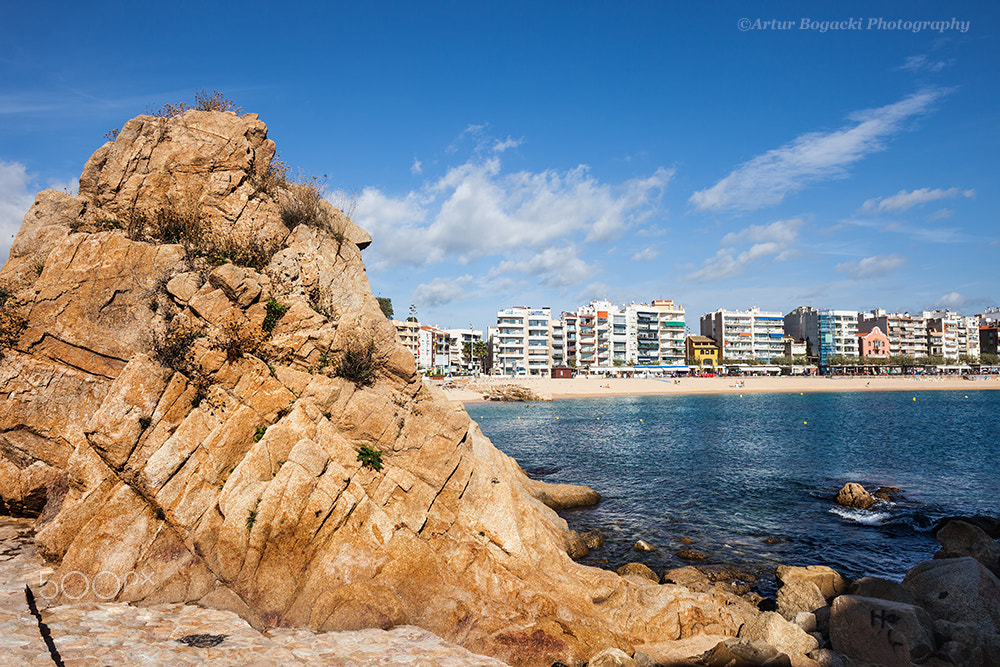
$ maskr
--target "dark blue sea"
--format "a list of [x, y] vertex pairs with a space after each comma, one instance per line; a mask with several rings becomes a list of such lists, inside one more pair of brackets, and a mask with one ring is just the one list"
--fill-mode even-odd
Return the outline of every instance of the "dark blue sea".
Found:
[[[604, 496], [598, 506], [561, 513], [575, 530], [599, 529], [607, 543], [589, 554], [582, 562], [613, 569], [632, 561], [643, 562], [657, 571], [689, 564], [675, 554], [689, 548], [709, 556], [697, 565], [736, 565], [758, 573], [760, 591], [771, 592], [775, 565], [829, 565], [849, 577], [875, 575], [899, 581], [914, 564], [930, 558], [938, 547], [930, 529], [945, 516], [983, 514], [1000, 517], [1000, 391], [963, 391], [691, 395], [590, 398], [536, 403], [482, 403], [466, 407], [498, 449], [514, 457], [531, 476], [545, 481], [586, 484]], [[846, 482], [859, 482], [872, 492], [878, 486], [898, 486], [903, 498], [863, 511], [840, 508], [832, 499]], [[638, 553], [631, 547], [639, 538], [658, 547], [652, 552]]]

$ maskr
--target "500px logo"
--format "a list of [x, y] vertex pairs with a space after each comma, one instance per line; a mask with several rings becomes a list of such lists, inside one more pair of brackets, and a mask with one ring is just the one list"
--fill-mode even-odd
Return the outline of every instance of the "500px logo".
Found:
[[154, 583], [149, 575], [129, 572], [122, 577], [113, 572], [103, 570], [91, 576], [75, 570], [64, 574], [57, 580], [45, 580], [40, 574], [38, 590], [34, 594], [47, 600], [53, 600], [62, 596], [70, 600], [79, 600], [91, 593], [100, 600], [113, 600], [122, 591], [129, 586]]

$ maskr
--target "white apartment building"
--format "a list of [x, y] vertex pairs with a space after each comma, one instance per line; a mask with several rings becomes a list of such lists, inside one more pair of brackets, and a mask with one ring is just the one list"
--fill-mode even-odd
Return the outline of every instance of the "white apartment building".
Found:
[[561, 318], [565, 337], [566, 363], [582, 368], [609, 369], [620, 366], [684, 365], [685, 361], [685, 339], [686, 327], [683, 307], [669, 300], [656, 300], [650, 304], [634, 302], [622, 308], [606, 300], [594, 301], [571, 312], [563, 312]]
[[923, 311], [921, 315], [926, 322], [928, 341], [928, 354], [932, 356], [942, 356], [948, 359], [957, 359], [963, 355], [979, 357], [979, 342], [978, 319], [974, 317], [967, 317], [959, 315], [949, 310], [935, 310], [933, 311]]
[[417, 360], [418, 368], [425, 369], [432, 369], [442, 372], [450, 372], [450, 337], [447, 332], [432, 326], [421, 325], [418, 334], [418, 353]]
[[626, 363], [627, 343], [625, 315], [617, 306], [607, 301], [593, 301], [589, 305], [579, 307], [573, 313], [563, 313], [562, 318], [563, 329], [572, 340], [572, 352], [567, 358], [567, 363], [571, 358], [578, 367], [593, 367], [608, 368]]
[[653, 300], [651, 304], [633, 302], [625, 307], [626, 339], [627, 343], [626, 356], [631, 364], [640, 366], [685, 365], [685, 347], [686, 327], [684, 307], [669, 300]]
[[497, 312], [497, 326], [490, 328], [490, 347], [492, 354], [492, 373], [506, 375], [549, 375], [551, 370], [550, 348], [551, 312], [549, 308], [512, 307]]
[[778, 312], [761, 311], [757, 306], [745, 311], [728, 311], [724, 309], [703, 315], [700, 320], [701, 335], [712, 338], [719, 345], [724, 361], [744, 361], [753, 359], [767, 361], [776, 360], [784, 356], [784, 317]]
[[450, 365], [453, 372], [461, 370], [471, 372], [479, 369], [479, 362], [464, 352], [466, 344], [473, 344], [483, 340], [483, 331], [472, 328], [445, 330], [449, 337], [449, 349]]

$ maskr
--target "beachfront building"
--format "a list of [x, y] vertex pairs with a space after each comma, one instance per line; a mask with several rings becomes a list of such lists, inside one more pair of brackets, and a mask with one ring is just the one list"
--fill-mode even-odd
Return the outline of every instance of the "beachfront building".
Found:
[[550, 357], [550, 346], [551, 312], [549, 308], [512, 307], [497, 312], [497, 327], [491, 327], [491, 337], [489, 345], [492, 351], [491, 373], [503, 375], [550, 375], [552, 364]]
[[875, 325], [868, 333], [858, 333], [858, 346], [859, 356], [863, 358], [882, 358], [887, 359], [890, 355], [890, 344], [889, 337]]
[[819, 310], [808, 306], [800, 306], [784, 316], [784, 332], [786, 336], [805, 343], [806, 347], [806, 355], [810, 357], [820, 357], [819, 344], [820, 340], [819, 333]]
[[706, 336], [696, 335], [686, 336], [685, 344], [686, 350], [685, 356], [687, 365], [694, 367], [716, 368], [720, 362], [720, 354], [719, 349], [714, 340]]
[[703, 315], [700, 320], [701, 335], [712, 338], [721, 349], [722, 363], [754, 360], [769, 361], [780, 359], [784, 356], [784, 318], [780, 313], [764, 311], [754, 307], [745, 311], [730, 311], [723, 309]]
[[807, 342], [800, 340], [786, 334], [786, 335], [783, 341], [784, 349], [784, 355], [786, 359], [793, 359], [799, 357], [807, 357]]
[[415, 362], [419, 362], [420, 353], [419, 348], [419, 336], [420, 326], [419, 322], [413, 321], [408, 321], [390, 320], [396, 329], [400, 342], [410, 351], [414, 358]]
[[928, 353], [932, 356], [941, 356], [950, 360], [958, 359], [962, 357], [979, 357], [979, 330], [977, 318], [961, 316], [949, 310], [923, 311], [922, 316], [926, 321], [928, 340]]
[[449, 329], [445, 330], [449, 337], [449, 350], [450, 364], [453, 372], [461, 371], [472, 372], [479, 370], [479, 363], [472, 355], [466, 353], [466, 345], [474, 346], [478, 342], [483, 342], [483, 331], [471, 328], [463, 329]]
[[418, 368], [431, 370], [437, 373], [446, 373], [451, 372], [450, 343], [450, 337], [447, 332], [436, 327], [425, 325], [421, 325], [418, 332], [418, 351], [417, 362]]
[[608, 301], [594, 301], [587, 305], [579, 307], [574, 312], [564, 312], [561, 317], [562, 328], [565, 336], [570, 337], [572, 344], [567, 346], [567, 352], [572, 351], [572, 356], [568, 356], [567, 361], [571, 358], [577, 367], [592, 368], [609, 368], [626, 363], [626, 334], [625, 315], [617, 306]]
[[[571, 312], [564, 312], [561, 317], [562, 331], [565, 342], [565, 363], [580, 368], [609, 370], [623, 366], [667, 366], [684, 364], [685, 354], [684, 338], [686, 331], [684, 308], [670, 300], [655, 300], [650, 303], [633, 303], [620, 307], [606, 300], [594, 301]], [[557, 362], [554, 351], [553, 360]]]
[[820, 310], [819, 317], [820, 364], [824, 364], [830, 356], [835, 355], [850, 357], [859, 357], [858, 342], [858, 331], [859, 314], [856, 310]]
[[857, 333], [870, 333], [876, 326], [889, 337], [890, 356], [898, 356], [921, 357], [929, 354], [926, 318], [919, 316], [912, 316], [908, 313], [889, 313], [882, 309], [874, 309], [868, 314], [860, 313], [857, 328]]
[[685, 364], [686, 354], [685, 343], [686, 331], [685, 312], [683, 306], [671, 300], [653, 300], [650, 304], [633, 302], [624, 308], [626, 331], [626, 357], [631, 364], [639, 366], [675, 366]]

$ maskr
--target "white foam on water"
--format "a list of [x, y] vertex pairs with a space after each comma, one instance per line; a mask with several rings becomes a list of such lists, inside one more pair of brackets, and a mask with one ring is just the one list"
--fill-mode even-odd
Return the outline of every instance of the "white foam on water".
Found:
[[830, 512], [850, 521], [864, 525], [881, 525], [887, 521], [892, 515], [888, 512], [883, 512], [855, 509], [837, 506], [830, 509]]

